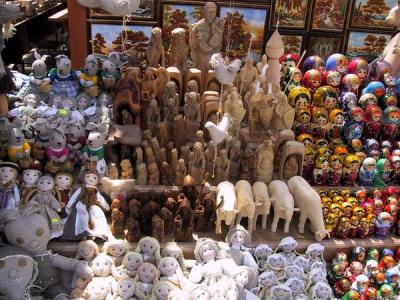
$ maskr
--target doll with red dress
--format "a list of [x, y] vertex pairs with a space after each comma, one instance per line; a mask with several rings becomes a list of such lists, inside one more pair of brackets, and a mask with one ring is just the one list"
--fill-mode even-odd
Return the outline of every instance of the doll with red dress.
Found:
[[382, 127], [382, 120], [383, 112], [381, 108], [377, 105], [369, 105], [366, 110], [365, 113], [365, 120], [364, 137], [367, 138], [379, 139]]
[[362, 85], [363, 83], [364, 85], [368, 78], [369, 72], [369, 66], [368, 62], [364, 59], [359, 57], [352, 59], [348, 65], [347, 69], [347, 73], [356, 75], [360, 78]]
[[387, 139], [392, 141], [396, 140], [399, 134], [400, 120], [400, 108], [399, 108], [395, 106], [389, 106], [384, 110], [383, 115], [382, 137], [383, 139]]
[[315, 69], [311, 69], [304, 73], [302, 81], [303, 86], [307, 88], [312, 95], [321, 85], [322, 80], [322, 76], [321, 72]]
[[314, 108], [312, 114], [312, 121], [311, 128], [312, 134], [315, 139], [321, 139], [326, 137], [328, 126], [328, 118], [327, 111], [323, 108]]
[[329, 114], [328, 135], [328, 139], [333, 140], [340, 139], [341, 137], [341, 131], [344, 124], [344, 114], [342, 110], [340, 109], [333, 109]]
[[346, 74], [342, 79], [342, 88], [341, 86], [342, 93], [347, 92], [351, 92], [355, 94], [358, 97], [361, 84], [361, 80], [360, 79], [357, 75], [353, 74]]

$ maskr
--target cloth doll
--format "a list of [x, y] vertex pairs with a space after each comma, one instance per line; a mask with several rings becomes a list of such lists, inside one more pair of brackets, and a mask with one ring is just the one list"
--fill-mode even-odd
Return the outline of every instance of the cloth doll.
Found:
[[273, 250], [266, 244], [260, 244], [255, 248], [254, 255], [254, 256], [257, 262], [259, 270], [261, 271], [264, 269], [268, 256], [272, 254], [273, 252]]
[[275, 253], [274, 253], [267, 258], [266, 267], [267, 270], [270, 270], [274, 272], [277, 278], [280, 278], [284, 276], [284, 272], [286, 264], [286, 262], [285, 258], [281, 254]]
[[22, 183], [20, 188], [21, 202], [21, 203], [25, 204], [30, 200], [26, 198], [30, 193], [32, 196], [32, 192], [37, 189], [37, 183], [41, 174], [42, 173], [38, 170], [34, 169], [27, 169], [22, 172]]
[[152, 294], [150, 298], [150, 300], [168, 300], [169, 298], [169, 296], [173, 290], [177, 289], [177, 287], [173, 285], [173, 284], [167, 281], [157, 281], [159, 282], [155, 283], [153, 289]]
[[272, 295], [271, 292], [272, 287], [276, 285], [278, 282], [277, 278], [274, 272], [272, 271], [265, 271], [259, 275], [258, 280], [258, 286], [250, 291], [257, 296], [262, 300], [265, 300], [270, 299]]
[[82, 71], [79, 75], [79, 82], [82, 87], [84, 91], [92, 97], [97, 97], [99, 92], [98, 87], [98, 75], [97, 77], [98, 69], [98, 62], [94, 57], [90, 56], [89, 55], [86, 59], [84, 68], [83, 69], [83, 73]]
[[102, 277], [94, 277], [89, 283], [84, 292], [84, 299], [93, 300], [113, 300], [114, 298], [112, 294], [112, 289], [109, 283], [106, 278]]
[[17, 164], [10, 162], [0, 162], [0, 210], [5, 209], [17, 209], [20, 203], [20, 193], [17, 186], [16, 181], [18, 174], [19, 167]]
[[311, 266], [310, 259], [306, 257], [302, 256], [297, 256], [293, 263], [293, 264], [298, 266], [304, 270], [307, 274], [311, 269]]
[[295, 265], [290, 265], [285, 268], [284, 275], [283, 277], [277, 279], [281, 282], [284, 282], [291, 278], [296, 278], [304, 281], [305, 283], [307, 278], [303, 269]]
[[326, 263], [323, 256], [324, 250], [324, 246], [318, 243], [313, 243], [309, 245], [306, 250], [305, 255], [309, 260], [310, 264], [311, 267], [314, 262], [318, 262], [318, 261], [322, 262], [326, 264]]
[[86, 139], [84, 131], [84, 127], [81, 123], [81, 122], [74, 120], [69, 121], [69, 122], [67, 126], [67, 130], [66, 131], [68, 135], [67, 141], [67, 145], [70, 150], [70, 154], [69, 159], [74, 163], [82, 163], [83, 161], [83, 156], [82, 149], [85, 145], [86, 141]]
[[93, 273], [95, 277], [101, 277], [106, 279], [107, 284], [111, 289], [111, 293], [114, 295], [117, 289], [117, 282], [112, 275], [112, 270], [115, 266], [113, 260], [107, 255], [102, 253], [97, 256], [91, 261], [90, 266], [92, 269]]
[[286, 264], [289, 265], [293, 264], [295, 258], [299, 255], [296, 251], [296, 246], [297, 248], [298, 242], [292, 237], [286, 237], [282, 239], [278, 245], [278, 246], [275, 251], [282, 250], [282, 252], [278, 252], [286, 259]]
[[0, 248], [0, 261], [1, 265], [0, 272], [0, 295], [6, 299], [13, 300], [17, 300], [26, 299], [25, 296], [30, 295], [30, 291], [38, 275], [38, 269], [37, 265], [29, 252], [17, 247], [3, 245]]
[[135, 294], [139, 300], [146, 300], [150, 298], [153, 291], [154, 286], [159, 280], [159, 272], [157, 268], [153, 264], [144, 262], [139, 268], [136, 275], [135, 279], [136, 283], [135, 290]]
[[238, 266], [243, 265], [247, 266], [251, 268], [257, 273], [258, 271], [258, 266], [256, 262], [251, 254], [249, 250], [251, 247], [251, 236], [249, 232], [239, 224], [229, 231], [226, 237], [226, 241], [229, 246], [229, 254]]
[[84, 185], [76, 190], [72, 195], [66, 207], [66, 211], [68, 215], [64, 228], [63, 238], [67, 240], [79, 240], [85, 237], [97, 237], [106, 240], [112, 235], [104, 213], [102, 209], [109, 211], [110, 207], [104, 198], [97, 189], [99, 178], [97, 171], [89, 170], [84, 173]]
[[[92, 261], [99, 253], [99, 249], [97, 244], [91, 240], [87, 240], [79, 242], [75, 258], [88, 264], [89, 265]], [[92, 278], [78, 278], [76, 273], [72, 280], [72, 286], [73, 290], [71, 294], [75, 298], [81, 297], [83, 294], [85, 289]]]
[[308, 299], [307, 293], [306, 293], [305, 289], [305, 285], [303, 280], [296, 278], [289, 278], [285, 283], [285, 285], [289, 287], [291, 289], [294, 300], [298, 300], [302, 299], [304, 300]]
[[185, 290], [179, 290], [175, 289], [170, 292], [168, 300], [191, 300], [189, 292]]
[[186, 271], [186, 264], [185, 259], [183, 255], [182, 249], [177, 244], [173, 242], [174, 243], [169, 243], [162, 248], [161, 252], [161, 256], [164, 257], [170, 257], [175, 258], [178, 262], [182, 271], [185, 273]]
[[329, 300], [334, 299], [333, 294], [333, 292], [331, 288], [327, 283], [323, 282], [317, 282], [309, 291], [309, 299], [317, 300]]
[[58, 172], [55, 176], [55, 193], [58, 200], [61, 204], [62, 206], [62, 210], [59, 214], [62, 219], [66, 218], [67, 216], [65, 209], [70, 199], [71, 194], [72, 192], [73, 178], [72, 174], [65, 172]]
[[74, 99], [77, 94], [79, 85], [78, 84], [78, 77], [75, 71], [71, 70], [71, 60], [67, 56], [63, 55], [57, 55], [56, 58], [56, 68], [51, 69], [49, 73], [49, 77], [52, 84], [52, 88], [51, 95], [62, 95], [72, 99]]
[[93, 123], [89, 123], [86, 129], [91, 130], [87, 138], [86, 145], [82, 149], [83, 157], [84, 161], [91, 164], [95, 162], [96, 169], [100, 176], [104, 176], [107, 170], [106, 165], [104, 158], [104, 145], [106, 142], [106, 138], [105, 133], [107, 129], [107, 123], [102, 123], [98, 125]]
[[115, 240], [111, 240], [105, 243], [103, 247], [103, 252], [112, 258], [116, 267], [120, 266], [122, 263], [124, 256], [128, 253], [129, 249], [129, 244], [124, 240], [117, 239]]
[[48, 175], [40, 177], [37, 183], [37, 189], [35, 194], [30, 198], [29, 202], [34, 202], [38, 203], [41, 209], [40, 213], [48, 219], [50, 229], [51, 233], [51, 238], [56, 238], [61, 236], [63, 232], [63, 226], [61, 222], [60, 216], [58, 214], [62, 209], [62, 205], [53, 194], [54, 188], [55, 183], [53, 178]]
[[50, 238], [50, 230], [46, 218], [39, 214], [40, 208], [36, 202], [27, 204], [27, 206], [18, 210], [7, 210], [1, 211], [0, 221], [4, 228], [4, 233], [9, 243], [29, 252], [35, 260], [39, 271], [37, 285], [43, 289], [42, 295], [48, 299], [69, 299], [68, 295], [70, 291], [68, 287], [62, 285], [61, 280], [62, 271], [76, 272], [77, 276], [81, 278], [88, 278], [93, 275], [90, 267], [85, 263], [73, 258], [68, 258], [54, 253], [46, 248]]
[[49, 95], [51, 88], [50, 80], [47, 76], [47, 66], [45, 62], [48, 57], [47, 55], [41, 55], [35, 51], [34, 56], [35, 60], [32, 64], [32, 72], [29, 76], [29, 82], [23, 85], [17, 95], [18, 98], [23, 99], [26, 95], [31, 94], [36, 95], [38, 102], [48, 102]]
[[312, 286], [319, 282], [324, 282], [328, 283], [327, 278], [327, 273], [325, 269], [317, 268], [311, 270], [308, 276], [309, 280], [308, 284], [307, 289]]
[[115, 300], [136, 300], [136, 299], [135, 297], [134, 299], [136, 282], [131, 278], [126, 278], [117, 282], [117, 291], [116, 295]]
[[136, 252], [142, 255], [143, 261], [144, 262], [150, 263], [156, 265], [159, 261], [161, 257], [160, 254], [160, 244], [155, 238], [147, 236], [140, 239], [136, 248], [135, 251]]
[[122, 263], [119, 267], [113, 268], [112, 273], [115, 278], [117, 277], [122, 278], [126, 277], [135, 278], [139, 267], [143, 262], [143, 258], [142, 257], [139, 253], [128, 251], [123, 258]]
[[31, 151], [31, 146], [26, 142], [25, 137], [21, 129], [22, 127], [22, 121], [13, 121], [14, 126], [9, 128], [9, 133], [10, 133], [8, 142], [7, 152], [9, 160], [15, 163], [22, 159], [29, 159]]
[[200, 285], [195, 285], [191, 288], [190, 295], [190, 299], [197, 300], [211, 300], [212, 298], [211, 293], [207, 287], [208, 286]]
[[290, 288], [284, 284], [280, 284], [275, 286], [271, 289], [271, 300], [288, 300], [292, 299], [292, 292]]
[[53, 131], [50, 135], [49, 143], [48, 147], [46, 151], [46, 155], [50, 163], [55, 163], [53, 164], [61, 165], [65, 163], [68, 159], [70, 151], [67, 145], [66, 137], [62, 129], [58, 128], [57, 129]]
[[158, 263], [158, 269], [160, 273], [160, 280], [169, 282], [177, 288], [182, 288], [188, 285], [187, 280], [184, 275], [181, 269], [180, 268], [178, 261], [174, 258], [170, 257], [162, 257]]

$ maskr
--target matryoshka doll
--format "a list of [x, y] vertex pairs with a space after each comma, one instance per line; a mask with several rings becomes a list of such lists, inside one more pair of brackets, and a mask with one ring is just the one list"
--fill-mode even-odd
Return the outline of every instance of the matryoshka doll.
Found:
[[347, 143], [350, 144], [353, 139], [357, 139], [360, 140], [363, 134], [365, 122], [365, 115], [364, 110], [360, 107], [356, 106], [351, 109], [349, 115], [349, 121], [344, 125], [343, 130], [343, 136]]
[[323, 84], [329, 85], [331, 87], [335, 89], [338, 94], [340, 94], [340, 89], [341, 79], [342, 75], [339, 72], [330, 70], [332, 71], [325, 71], [323, 75]]
[[346, 239], [349, 237], [350, 231], [350, 222], [349, 218], [345, 217], [341, 217], [337, 229], [337, 237], [341, 239]]
[[383, 83], [379, 81], [372, 81], [363, 89], [362, 94], [366, 94], [367, 93], [373, 94], [377, 97], [378, 101], [382, 99], [382, 98], [385, 94], [385, 87]]
[[313, 137], [317, 139], [324, 138], [326, 138], [325, 137], [327, 133], [327, 123], [328, 118], [326, 110], [323, 108], [319, 108], [317, 107], [313, 109], [312, 116], [312, 120], [311, 129]]
[[352, 59], [348, 65], [347, 69], [347, 73], [357, 75], [360, 79], [362, 84], [366, 84], [365, 83], [368, 78], [369, 72], [369, 65], [367, 61], [365, 59], [356, 57], [358, 58], [356, 58]]
[[382, 154], [383, 157], [388, 158], [390, 157], [392, 150], [392, 145], [391, 141], [387, 140], [383, 140], [381, 143], [381, 147], [380, 150]]
[[342, 110], [338, 109], [333, 109], [329, 114], [328, 139], [332, 140], [339, 139], [341, 136], [341, 131], [344, 124], [344, 115]]
[[357, 97], [354, 93], [350, 92], [346, 92], [341, 94], [339, 100], [341, 109], [343, 110], [345, 114], [346, 120], [348, 119], [348, 114], [351, 109], [352, 108], [357, 106]]
[[322, 80], [322, 76], [321, 72], [315, 69], [310, 69], [312, 70], [308, 70], [303, 76], [302, 82], [303, 86], [307, 88], [312, 95], [321, 85]]
[[295, 135], [298, 136], [302, 134], [310, 134], [311, 132], [311, 114], [309, 110], [310, 109], [301, 109], [297, 111], [296, 112], [296, 122], [294, 126]]
[[383, 78], [384, 83], [386, 87], [385, 91], [387, 95], [388, 94], [396, 95], [396, 77], [394, 76], [390, 73], [385, 73], [383, 77]]
[[364, 218], [361, 218], [359, 226], [357, 235], [361, 238], [365, 238], [369, 236], [369, 223], [367, 218], [366, 217], [362, 217]]
[[358, 217], [356, 216], [351, 216], [349, 219], [350, 226], [350, 230], [349, 237], [351, 238], [355, 238], [357, 235], [358, 234], [360, 221]]
[[376, 168], [374, 180], [374, 186], [384, 186], [388, 185], [390, 181], [391, 169], [391, 164], [389, 160], [385, 158], [381, 158], [377, 161], [376, 165]]
[[315, 161], [313, 176], [315, 185], [325, 185], [327, 181], [329, 163], [328, 159], [324, 156], [318, 156]]
[[304, 152], [303, 171], [302, 175], [305, 179], [310, 180], [313, 174], [314, 167], [315, 161], [315, 150], [311, 148], [305, 148]]
[[[289, 70], [288, 76], [286, 77], [284, 81], [284, 86], [281, 88], [284, 90], [286, 89], [286, 93], [286, 94], [290, 93], [291, 90], [296, 87], [301, 86], [302, 74], [301, 70], [299, 68], [295, 67], [290, 67]], [[288, 87], [286, 88], [286, 87], [288, 84]]]
[[371, 157], [366, 157], [368, 158], [365, 158], [360, 169], [358, 179], [360, 185], [366, 186], [370, 186], [372, 185], [374, 180], [376, 167], [376, 163], [375, 159]]
[[281, 81], [284, 81], [288, 75], [289, 73], [289, 69], [292, 67], [296, 67], [299, 61], [299, 57], [298, 55], [293, 53], [288, 53], [290, 54], [284, 54], [284, 55], [280, 57], [279, 62], [281, 65]]
[[298, 86], [293, 88], [290, 92], [288, 96], [288, 101], [291, 106], [297, 111], [300, 109], [308, 109], [311, 102], [311, 95], [307, 88], [300, 86]]
[[345, 185], [353, 186], [355, 183], [356, 179], [357, 179], [360, 166], [360, 158], [354, 154], [350, 154], [346, 156], [346, 157], [343, 168], [343, 181]]
[[336, 146], [334, 152], [335, 155], [337, 155], [341, 156], [342, 160], [343, 161], [344, 161], [346, 157], [349, 153], [347, 147], [343, 145], [341, 146]]
[[338, 95], [335, 90], [335, 89], [329, 86], [322, 86], [315, 91], [313, 98], [312, 104], [315, 106], [324, 108], [329, 112], [334, 109], [337, 108], [338, 104]]
[[369, 105], [366, 110], [365, 113], [365, 122], [364, 137], [367, 138], [379, 139], [382, 127], [382, 117], [383, 113], [381, 108], [379, 106], [375, 105]]
[[359, 106], [363, 108], [364, 110], [370, 105], [376, 105], [378, 104], [378, 100], [376, 96], [374, 94], [368, 93], [362, 94], [358, 102]]
[[392, 168], [389, 178], [390, 184], [397, 185], [399, 184], [400, 176], [400, 156], [394, 155], [392, 155], [390, 159], [391, 166]]
[[341, 74], [346, 74], [346, 73], [348, 66], [348, 60], [344, 55], [339, 53], [336, 53], [329, 56], [326, 61], [325, 70], [328, 71], [336, 71], [340, 73]]
[[321, 72], [321, 75], [324, 72], [325, 68], [325, 64], [324, 60], [320, 57], [315, 55], [311, 56], [310, 56], [305, 59], [302, 65], [302, 72], [304, 73], [312, 69], [316, 69]]
[[400, 117], [400, 108], [399, 108], [395, 106], [389, 106], [384, 110], [383, 115], [382, 137], [383, 139], [387, 139], [392, 141], [396, 140], [399, 133]]
[[351, 92], [355, 94], [357, 97], [359, 94], [359, 89], [361, 85], [361, 81], [359, 77], [357, 75], [353, 74], [346, 74], [342, 79], [342, 93], [345, 92]]
[[332, 155], [329, 160], [329, 168], [327, 180], [327, 184], [330, 186], [339, 186], [342, 175], [343, 169], [343, 162], [342, 158], [338, 155]]

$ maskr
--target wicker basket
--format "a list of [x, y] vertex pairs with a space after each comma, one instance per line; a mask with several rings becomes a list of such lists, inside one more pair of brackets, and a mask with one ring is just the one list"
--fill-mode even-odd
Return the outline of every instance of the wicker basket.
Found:
[[36, 146], [38, 145], [35, 143], [35, 145], [34, 145], [32, 153], [33, 153], [33, 157], [38, 160], [43, 160], [45, 157], [46, 150], [44, 148], [40, 148]]
[[60, 169], [60, 165], [56, 162], [52, 161], [54, 160], [49, 160], [51, 161], [47, 162], [45, 168], [48, 172], [53, 174], [58, 172]]
[[30, 168], [33, 162], [33, 159], [31, 158], [24, 158], [19, 161], [19, 163], [22, 169], [26, 169]]

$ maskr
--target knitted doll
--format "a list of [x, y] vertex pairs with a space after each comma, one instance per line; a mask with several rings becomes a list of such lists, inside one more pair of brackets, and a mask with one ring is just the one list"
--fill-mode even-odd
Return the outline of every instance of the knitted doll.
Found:
[[65, 207], [68, 203], [69, 202], [72, 191], [73, 178], [72, 174], [65, 172], [58, 172], [55, 176], [55, 188], [56, 196], [58, 200], [61, 204], [62, 206], [62, 210], [60, 213], [60, 217], [62, 218], [66, 218], [67, 214], [65, 210]]
[[20, 198], [20, 194], [17, 186], [16, 181], [18, 174], [19, 167], [17, 164], [10, 162], [0, 162], [0, 210], [5, 209], [15, 209], [19, 206]]
[[36, 186], [40, 176], [41, 176], [41, 172], [39, 170], [33, 169], [25, 169], [22, 173], [22, 183], [20, 187], [21, 201], [24, 204], [28, 202], [30, 200], [26, 197], [33, 191], [36, 190]]

